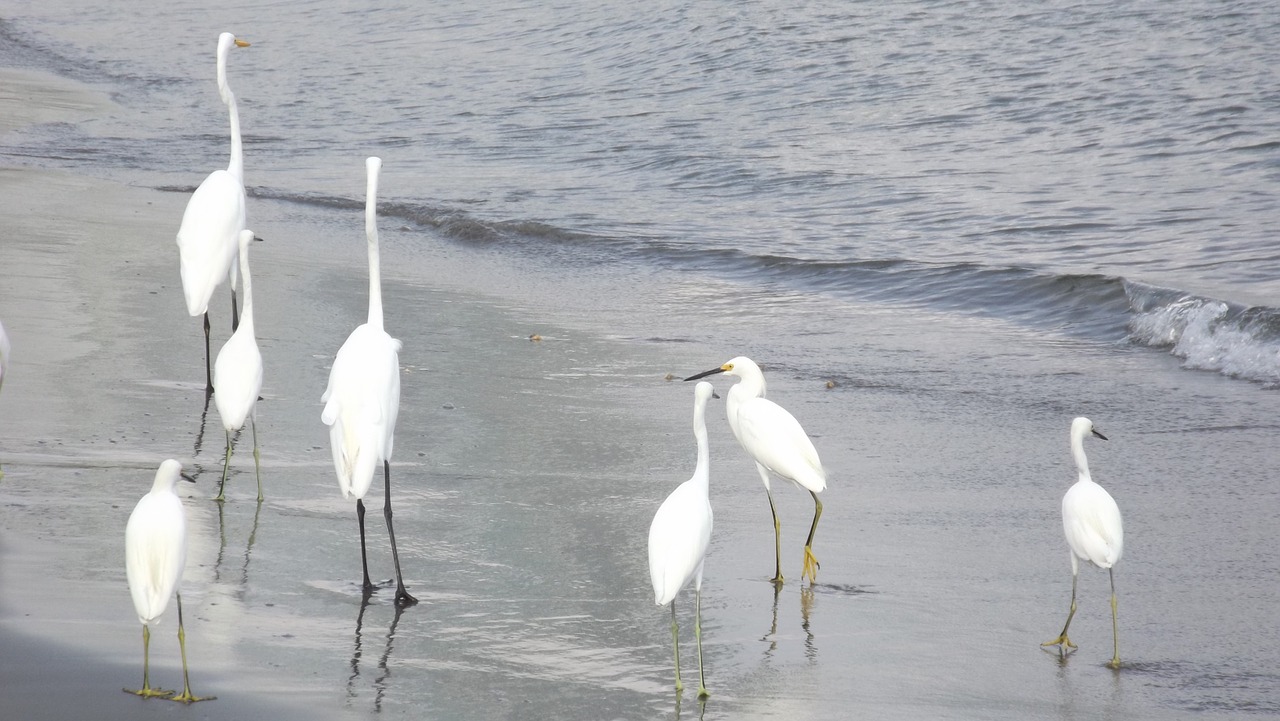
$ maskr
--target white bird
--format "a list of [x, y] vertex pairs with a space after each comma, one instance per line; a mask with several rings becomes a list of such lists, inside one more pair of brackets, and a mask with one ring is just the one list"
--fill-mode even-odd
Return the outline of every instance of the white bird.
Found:
[[678, 486], [662, 503], [654, 517], [649, 530], [648, 553], [650, 574], [657, 606], [671, 604], [672, 619], [671, 623], [677, 692], [683, 689], [680, 672], [678, 632], [674, 598], [693, 579], [695, 586], [695, 635], [697, 640], [700, 681], [698, 697], [708, 697], [703, 670], [700, 618], [700, 590], [705, 559], [709, 546], [713, 523], [713, 513], [709, 498], [709, 454], [705, 415], [708, 400], [715, 395], [711, 383], [699, 382], [695, 388], [694, 419], [693, 427], [697, 446], [697, 459], [693, 476]]
[[1072, 596], [1069, 614], [1060, 636], [1041, 645], [1076, 648], [1066, 634], [1076, 610], [1076, 590], [1078, 570], [1078, 559], [1086, 560], [1101, 568], [1108, 569], [1111, 583], [1111, 606], [1113, 621], [1113, 658], [1108, 665], [1113, 668], [1119, 668], [1117, 607], [1114, 579], [1114, 566], [1121, 558], [1123, 547], [1123, 533], [1121, 513], [1112, 496], [1101, 486], [1092, 480], [1083, 446], [1084, 439], [1091, 434], [1103, 440], [1108, 439], [1095, 429], [1089, 418], [1077, 417], [1072, 422], [1070, 434], [1070, 447], [1078, 472], [1078, 480], [1068, 490], [1062, 500], [1063, 528], [1070, 551], [1072, 571]]
[[[185, 644], [180, 587], [186, 556], [186, 523], [184, 506], [173, 488], [181, 475], [181, 464], [170, 458], [161, 464], [155, 476], [151, 491], [141, 498], [130, 515], [126, 528], [126, 574], [134, 606], [143, 628], [144, 654], [144, 672], [142, 689], [124, 691], [144, 697], [159, 697], [189, 703], [214, 698], [194, 696], [190, 690]], [[149, 686], [149, 654], [150, 626], [156, 624], [166, 609], [170, 598], [177, 593], [178, 619], [178, 637], [182, 656], [184, 685], [182, 694], [176, 696], [174, 691]]]
[[396, 602], [399, 607], [418, 602], [407, 591], [403, 582], [393, 526], [389, 461], [392, 455], [400, 395], [400, 373], [398, 353], [403, 344], [384, 331], [376, 208], [376, 200], [381, 160], [375, 156], [366, 159], [367, 189], [365, 218], [370, 281], [368, 320], [353, 331], [338, 351], [330, 373], [328, 385], [320, 401], [325, 403], [321, 419], [329, 427], [335, 469], [344, 498], [355, 497], [361, 544], [364, 592], [366, 596], [374, 591], [368, 572], [363, 499], [371, 486], [375, 471], [381, 464], [384, 477], [384, 516], [388, 529], [397, 583]]
[[794, 416], [776, 403], [765, 398], [766, 384], [760, 368], [749, 358], [739, 356], [720, 366], [684, 379], [689, 381], [720, 373], [739, 377], [740, 381], [729, 390], [726, 404], [727, 416], [732, 432], [742, 446], [754, 460], [768, 496], [775, 529], [775, 583], [783, 583], [780, 558], [780, 525], [771, 493], [770, 472], [809, 492], [814, 500], [815, 512], [804, 550], [801, 580], [809, 577], [811, 585], [815, 581], [819, 564], [812, 551], [812, 543], [823, 508], [818, 496], [826, 487], [826, 474], [813, 443]]
[[209, 362], [210, 357], [208, 305], [215, 288], [228, 276], [231, 286], [233, 331], [237, 328], [236, 298], [238, 235], [246, 227], [245, 195], [241, 138], [236, 100], [226, 81], [227, 54], [232, 47], [248, 47], [249, 43], [225, 32], [220, 35], [217, 50], [217, 84], [222, 101], [227, 105], [230, 118], [231, 150], [228, 168], [211, 172], [189, 199], [177, 237], [180, 260], [180, 270], [187, 310], [191, 316], [204, 315], [203, 323], [206, 345], [206, 393], [213, 393], [214, 387]]
[[253, 231], [246, 229], [239, 233], [239, 262], [243, 285], [245, 301], [239, 326], [219, 352], [214, 365], [214, 380], [218, 391], [213, 398], [226, 433], [227, 441], [223, 472], [216, 501], [225, 500], [224, 491], [232, 449], [232, 433], [243, 428], [247, 420], [251, 426], [254, 446], [253, 452], [258, 486], [258, 502], [263, 500], [260, 472], [260, 457], [256, 434], [256, 404], [262, 386], [263, 374], [262, 358], [256, 341], [248, 248], [254, 237]]

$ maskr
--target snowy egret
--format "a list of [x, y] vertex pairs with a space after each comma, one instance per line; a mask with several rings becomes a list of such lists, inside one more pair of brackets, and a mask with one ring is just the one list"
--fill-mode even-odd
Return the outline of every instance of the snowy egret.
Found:
[[374, 589], [368, 574], [363, 499], [370, 487], [377, 466], [381, 461], [384, 477], [384, 517], [387, 524], [396, 575], [396, 605], [412, 605], [418, 601], [407, 592], [403, 582], [393, 526], [389, 461], [392, 455], [395, 429], [400, 397], [400, 374], [398, 353], [403, 344], [384, 331], [376, 208], [376, 200], [381, 159], [371, 156], [366, 160], [367, 190], [365, 219], [370, 282], [368, 320], [353, 331], [338, 351], [330, 373], [328, 385], [320, 400], [325, 404], [321, 418], [329, 427], [335, 469], [344, 498], [355, 496], [361, 543], [364, 591], [367, 596]]
[[214, 386], [210, 363], [208, 304], [215, 289], [225, 277], [230, 277], [233, 331], [237, 328], [236, 298], [238, 235], [246, 227], [245, 195], [241, 138], [236, 100], [226, 81], [226, 57], [232, 47], [248, 47], [248, 43], [225, 32], [220, 35], [217, 48], [217, 82], [221, 99], [229, 109], [231, 142], [230, 160], [227, 169], [214, 171], [201, 183], [188, 201], [177, 236], [182, 284], [188, 312], [192, 317], [203, 314], [206, 348], [206, 393], [213, 393]]
[[[143, 686], [140, 690], [123, 689], [128, 692], [145, 697], [159, 697], [189, 703], [214, 698], [194, 696], [190, 690], [185, 644], [180, 585], [186, 559], [186, 524], [184, 507], [174, 488], [179, 478], [184, 478], [178, 461], [169, 458], [161, 464], [155, 476], [151, 491], [141, 498], [130, 515], [126, 528], [126, 574], [135, 610], [143, 626], [144, 658]], [[152, 688], [149, 684], [149, 654], [150, 626], [157, 623], [167, 607], [170, 596], [177, 594], [178, 620], [178, 638], [182, 655], [184, 685], [182, 693], [176, 696], [174, 691]]]
[[818, 496], [826, 487], [826, 475], [813, 444], [795, 417], [777, 404], [765, 398], [766, 384], [761, 369], [750, 359], [740, 355], [719, 367], [688, 377], [685, 382], [720, 373], [739, 377], [740, 381], [730, 389], [726, 403], [727, 415], [732, 432], [742, 446], [755, 461], [769, 501], [775, 530], [775, 583], [783, 583], [780, 558], [780, 525], [771, 493], [770, 471], [811, 493], [815, 506], [815, 512], [803, 554], [802, 577], [815, 582], [819, 564], [812, 551], [813, 539], [823, 508]]
[[258, 502], [263, 500], [260, 472], [260, 457], [256, 434], [255, 410], [263, 379], [263, 363], [254, 332], [253, 301], [248, 254], [249, 243], [254, 239], [254, 231], [246, 229], [239, 233], [239, 261], [245, 300], [240, 325], [219, 352], [214, 365], [214, 378], [218, 391], [213, 397], [225, 430], [227, 441], [223, 472], [216, 501], [225, 501], [224, 491], [232, 449], [232, 432], [242, 430], [247, 419], [251, 427], [254, 447], [253, 451], [258, 487]]
[[1083, 559], [1108, 570], [1111, 583], [1111, 605], [1113, 625], [1113, 658], [1107, 665], [1119, 669], [1117, 606], [1114, 579], [1114, 564], [1120, 560], [1123, 548], [1123, 533], [1121, 513], [1112, 496], [1101, 486], [1091, 479], [1083, 444], [1085, 437], [1092, 435], [1107, 441], [1088, 418], [1078, 417], [1072, 421], [1070, 436], [1070, 448], [1078, 470], [1078, 479], [1063, 496], [1062, 507], [1064, 533], [1069, 546], [1072, 571], [1072, 594], [1069, 614], [1060, 635], [1056, 638], [1046, 642], [1042, 646], [1060, 646], [1063, 650], [1076, 647], [1066, 634], [1076, 610], [1076, 591], [1079, 559]]
[[705, 559], [712, 531], [713, 513], [709, 498], [709, 454], [705, 415], [708, 400], [715, 395], [711, 383], [699, 382], [695, 388], [694, 419], [693, 427], [697, 446], [697, 461], [692, 477], [678, 486], [663, 502], [654, 516], [649, 532], [648, 553], [650, 574], [657, 606], [671, 604], [672, 619], [671, 623], [677, 692], [683, 689], [680, 673], [678, 630], [674, 598], [693, 579], [695, 587], [695, 635], [697, 640], [700, 678], [699, 697], [708, 696], [703, 669], [700, 618], [700, 590]]

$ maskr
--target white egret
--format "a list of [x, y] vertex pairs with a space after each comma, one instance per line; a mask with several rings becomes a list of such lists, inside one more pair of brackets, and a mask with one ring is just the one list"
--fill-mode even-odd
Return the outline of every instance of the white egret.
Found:
[[[174, 488], [177, 481], [182, 476], [179, 462], [170, 458], [161, 464], [155, 476], [151, 491], [141, 498], [130, 515], [126, 528], [126, 574], [136, 612], [143, 627], [144, 655], [143, 688], [136, 690], [123, 690], [144, 697], [159, 697], [189, 703], [210, 699], [214, 697], [195, 697], [190, 690], [180, 589], [186, 556], [186, 524], [184, 507]], [[183, 665], [183, 692], [176, 696], [174, 691], [149, 686], [149, 654], [150, 626], [156, 624], [166, 609], [170, 597], [176, 594], [178, 609], [178, 635]]]
[[771, 493], [770, 471], [811, 493], [815, 506], [815, 512], [803, 554], [802, 577], [815, 582], [819, 564], [812, 551], [813, 539], [823, 508], [818, 496], [826, 487], [826, 474], [813, 444], [795, 417], [779, 405], [765, 398], [766, 384], [761, 369], [750, 359], [740, 355], [721, 366], [684, 379], [689, 381], [720, 373], [739, 377], [740, 381], [729, 390], [726, 405], [728, 420], [733, 434], [755, 462], [769, 500], [775, 531], [775, 583], [783, 583], [780, 558], [780, 525]]
[[227, 441], [223, 472], [216, 501], [225, 501], [224, 491], [232, 449], [232, 433], [243, 428], [247, 420], [251, 426], [254, 447], [253, 451], [258, 487], [258, 502], [263, 500], [260, 472], [260, 457], [256, 434], [256, 404], [262, 386], [263, 372], [262, 358], [256, 341], [248, 248], [254, 237], [253, 231], [246, 229], [239, 233], [239, 264], [242, 277], [245, 301], [239, 326], [219, 352], [214, 365], [214, 381], [218, 390], [213, 399], [226, 433]]
[[655, 596], [655, 603], [660, 606], [670, 603], [672, 616], [671, 624], [677, 692], [683, 689], [680, 671], [678, 632], [674, 598], [693, 579], [695, 587], [695, 635], [697, 640], [700, 681], [698, 697], [708, 697], [703, 668], [700, 619], [700, 591], [704, 564], [712, 533], [713, 513], [709, 498], [709, 455], [705, 413], [708, 401], [714, 394], [712, 384], [700, 381], [695, 388], [694, 419], [693, 427], [697, 446], [697, 459], [693, 476], [672, 491], [657, 510], [649, 529], [648, 552], [650, 574]]
[[320, 400], [325, 404], [321, 418], [329, 427], [335, 469], [344, 498], [355, 496], [361, 543], [364, 593], [369, 595], [373, 589], [368, 572], [363, 499], [371, 485], [377, 467], [381, 462], [384, 478], [384, 517], [387, 524], [397, 582], [396, 605], [405, 606], [418, 602], [407, 591], [403, 582], [393, 526], [389, 461], [392, 455], [400, 395], [400, 373], [398, 353], [403, 344], [384, 331], [376, 208], [376, 200], [381, 159], [371, 156], [366, 160], [367, 190], [365, 220], [370, 282], [368, 320], [353, 331], [338, 351], [330, 373], [328, 385]]
[[1108, 570], [1111, 583], [1111, 605], [1113, 625], [1113, 657], [1108, 666], [1119, 669], [1117, 606], [1114, 579], [1114, 566], [1121, 558], [1123, 547], [1123, 533], [1121, 513], [1112, 496], [1101, 486], [1092, 480], [1083, 446], [1084, 439], [1091, 434], [1103, 440], [1108, 438], [1096, 430], [1089, 418], [1077, 417], [1072, 422], [1070, 434], [1070, 447], [1078, 472], [1078, 479], [1068, 490], [1062, 500], [1063, 528], [1069, 546], [1072, 571], [1072, 594], [1069, 614], [1060, 636], [1041, 645], [1076, 648], [1067, 635], [1069, 626], [1076, 611], [1076, 593], [1079, 559], [1083, 559]]
[[215, 289], [225, 277], [230, 279], [232, 304], [232, 328], [237, 329], [236, 299], [238, 235], [246, 226], [245, 195], [241, 136], [236, 98], [227, 84], [226, 75], [227, 54], [232, 47], [246, 47], [250, 44], [225, 32], [220, 35], [217, 48], [217, 82], [221, 99], [229, 109], [231, 142], [230, 160], [227, 169], [214, 171], [201, 183], [188, 201], [177, 237], [180, 260], [180, 270], [187, 310], [191, 316], [203, 315], [206, 346], [206, 394], [214, 391], [210, 361], [208, 304]]

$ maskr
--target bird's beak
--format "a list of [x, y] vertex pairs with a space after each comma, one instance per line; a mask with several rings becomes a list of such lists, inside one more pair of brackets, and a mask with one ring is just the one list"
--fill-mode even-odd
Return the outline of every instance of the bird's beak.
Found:
[[721, 398], [718, 393], [713, 390], [712, 397], [712, 398], [716, 399], [720, 399]]
[[179, 473], [181, 479], [188, 482], [195, 483], [196, 479], [184, 472]]
[[254, 240], [260, 242], [266, 240], [262, 237], [256, 235], [256, 233], [253, 239]]
[[1109, 440], [1107, 437], [1095, 429], [1091, 431], [1093, 435], [1102, 440]]
[[241, 39], [237, 38], [235, 41], [235, 45], [238, 47], [249, 47], [250, 43]]
[[686, 382], [703, 378], [711, 375], [725, 372], [726, 368], [723, 366], [699, 373], [683, 379]]

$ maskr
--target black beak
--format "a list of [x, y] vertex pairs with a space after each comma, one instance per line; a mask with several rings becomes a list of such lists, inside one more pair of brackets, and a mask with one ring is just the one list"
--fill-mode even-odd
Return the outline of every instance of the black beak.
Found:
[[260, 237], [255, 234], [253, 240], [260, 242], [263, 242], [266, 238]]
[[683, 379], [686, 382], [703, 378], [714, 374], [723, 373], [725, 368], [721, 367], [718, 367], [713, 369], [702, 372]]
[[721, 398], [718, 393], [713, 390], [712, 398], [716, 399], [720, 399]]
[[184, 472], [180, 472], [180, 477], [181, 479], [188, 482], [195, 483], [196, 479]]
[[1107, 437], [1095, 429], [1091, 433], [1098, 438], [1104, 440], [1109, 440]]

